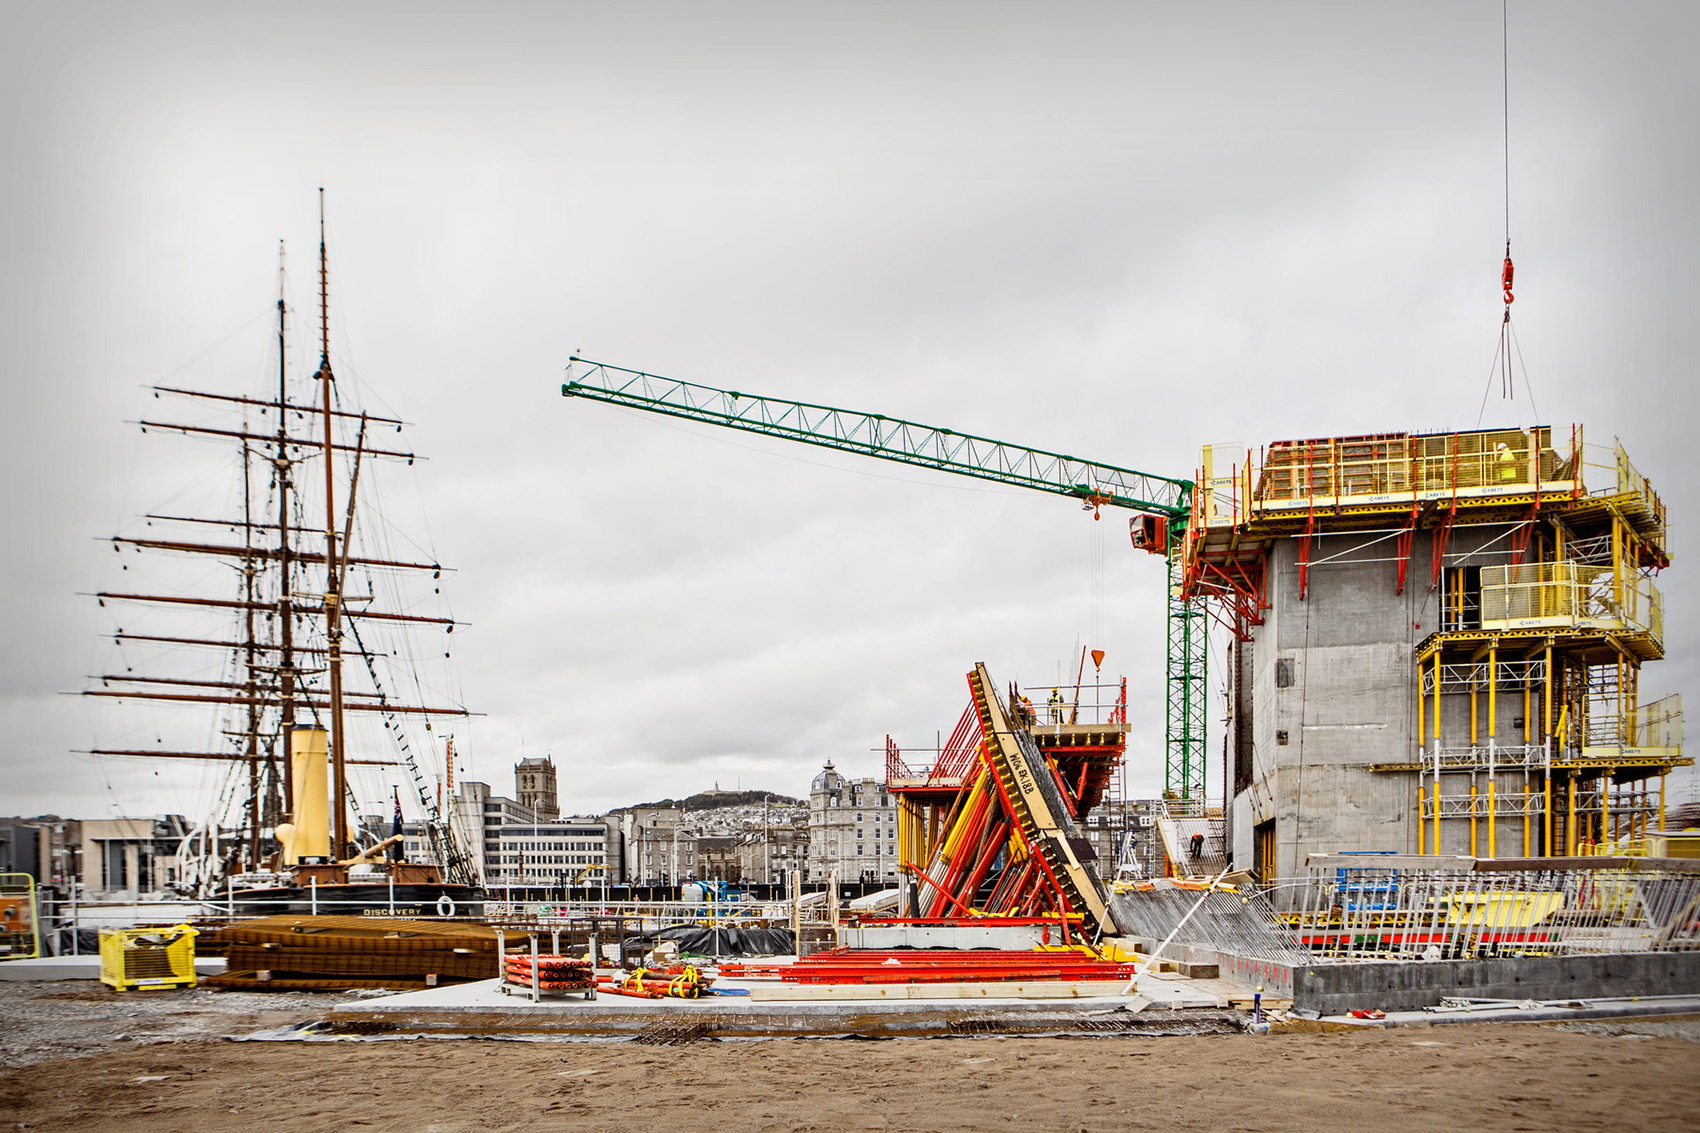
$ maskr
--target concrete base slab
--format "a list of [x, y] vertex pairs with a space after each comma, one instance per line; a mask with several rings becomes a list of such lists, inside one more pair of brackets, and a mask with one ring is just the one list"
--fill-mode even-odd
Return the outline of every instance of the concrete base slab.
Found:
[[1242, 1015], [1210, 1006], [1200, 1010], [1181, 1010], [1137, 996], [1108, 996], [1061, 1001], [1024, 1001], [1019, 999], [759, 1002], [742, 995], [695, 1000], [642, 1000], [603, 995], [594, 1001], [559, 997], [535, 1003], [501, 994], [493, 980], [342, 1005], [301, 1027], [249, 1036], [256, 1039], [307, 1041], [356, 1038], [476, 1037], [530, 1040], [632, 1040], [667, 1045], [707, 1038], [746, 1039], [789, 1037], [924, 1037], [990, 1034], [1189, 1034], [1238, 1032]]
[[[867, 1037], [918, 1037], [963, 1034], [1188, 1034], [1237, 1032], [1241, 1018], [1214, 986], [1206, 991], [1178, 981], [1141, 981], [1136, 995], [1123, 984], [1106, 982], [1097, 994], [1065, 999], [1021, 999], [1010, 994], [1020, 988], [985, 988], [988, 993], [969, 999], [952, 997], [945, 987], [897, 985], [904, 998], [856, 999], [769, 999], [759, 994], [727, 994], [698, 999], [650, 1000], [603, 995], [594, 1000], [544, 996], [535, 1004], [524, 995], [505, 995], [496, 980], [405, 993], [340, 1005], [302, 1028], [255, 1037], [304, 1040], [374, 1037], [482, 1037], [590, 1039], [633, 1038], [662, 1044], [705, 1037], [741, 1038], [860, 1036]], [[787, 985], [777, 980], [720, 980], [716, 991], [790, 994], [838, 990]], [[842, 989], [852, 994], [882, 991], [878, 986]]]

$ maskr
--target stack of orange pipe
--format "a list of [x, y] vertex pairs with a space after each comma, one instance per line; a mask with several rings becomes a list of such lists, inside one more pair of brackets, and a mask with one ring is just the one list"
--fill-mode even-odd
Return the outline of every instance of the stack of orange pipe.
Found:
[[[550, 954], [536, 956], [537, 987], [542, 990], [557, 991], [571, 991], [588, 990], [594, 986], [594, 976], [591, 961], [574, 957]], [[532, 956], [526, 953], [509, 953], [505, 960], [505, 975], [509, 982], [531, 986], [533, 973]]]

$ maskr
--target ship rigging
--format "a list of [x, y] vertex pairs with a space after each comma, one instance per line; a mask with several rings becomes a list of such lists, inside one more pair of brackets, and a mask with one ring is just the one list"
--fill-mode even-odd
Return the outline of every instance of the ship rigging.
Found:
[[[350, 868], [369, 873], [370, 847], [381, 838], [374, 820], [403, 778], [410, 786], [425, 863], [409, 877], [466, 886], [478, 882], [450, 820], [441, 785], [452, 773], [453, 739], [442, 725], [471, 714], [461, 702], [446, 641], [457, 625], [440, 592], [444, 567], [387, 515], [376, 465], [414, 465], [401, 418], [369, 412], [332, 368], [328, 270], [321, 189], [317, 300], [319, 360], [310, 378], [291, 371], [291, 321], [281, 250], [275, 332], [276, 370], [262, 394], [154, 385], [152, 397], [185, 410], [136, 422], [142, 431], [236, 446], [239, 478], [233, 494], [145, 513], [141, 529], [111, 536], [125, 578], [148, 581], [103, 588], [94, 596], [118, 621], [110, 636], [120, 662], [92, 679], [83, 695], [126, 704], [130, 742], [102, 742], [88, 750], [100, 757], [215, 761], [224, 766], [201, 857], [177, 880], [202, 895], [240, 875], [283, 882], [308, 869], [318, 884], [351, 882]], [[315, 797], [312, 765], [322, 751], [326, 799]], [[150, 725], [138, 730], [133, 715], [155, 709]], [[403, 872], [398, 846], [389, 868], [392, 879]], [[226, 823], [236, 834], [221, 841], [216, 832]], [[317, 815], [327, 828], [315, 839]]]

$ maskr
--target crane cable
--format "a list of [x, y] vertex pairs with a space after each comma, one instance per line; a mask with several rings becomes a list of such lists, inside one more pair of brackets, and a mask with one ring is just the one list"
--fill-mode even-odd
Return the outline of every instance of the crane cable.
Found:
[[1526, 369], [1511, 319], [1511, 306], [1514, 301], [1514, 265], [1511, 253], [1510, 224], [1508, 18], [1508, 0], [1502, 0], [1502, 149], [1504, 157], [1505, 249], [1500, 282], [1504, 306], [1498, 339], [1476, 424], [1479, 429], [1485, 414], [1485, 407], [1495, 379], [1499, 379], [1500, 393], [1503, 400], [1515, 400], [1515, 374], [1511, 365], [1511, 352], [1515, 350], [1532, 411], [1538, 424], [1539, 419]]

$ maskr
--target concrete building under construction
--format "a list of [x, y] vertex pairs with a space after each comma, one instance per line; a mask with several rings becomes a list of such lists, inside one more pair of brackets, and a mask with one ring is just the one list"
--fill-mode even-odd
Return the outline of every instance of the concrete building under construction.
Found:
[[1301, 874], [1309, 853], [1351, 851], [1491, 857], [1557, 857], [1624, 845], [1662, 824], [1664, 775], [1682, 763], [1680, 700], [1673, 695], [1647, 703], [1641, 695], [1641, 666], [1663, 656], [1662, 605], [1653, 577], [1670, 564], [1664, 505], [1621, 446], [1591, 447], [1578, 427], [1371, 435], [1277, 442], [1258, 452], [1223, 445], [1206, 449], [1181, 552], [1185, 593], [1205, 598], [1231, 630], [1224, 842], [1235, 864], [1267, 880]]

